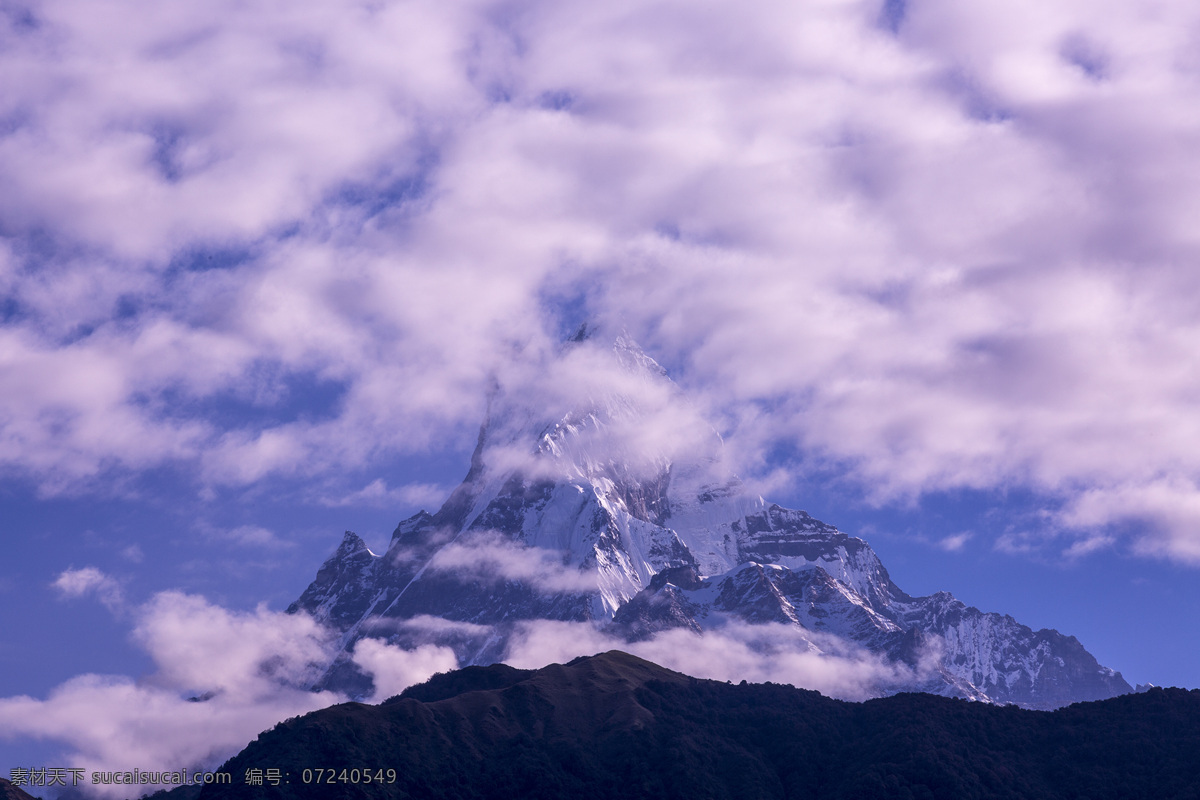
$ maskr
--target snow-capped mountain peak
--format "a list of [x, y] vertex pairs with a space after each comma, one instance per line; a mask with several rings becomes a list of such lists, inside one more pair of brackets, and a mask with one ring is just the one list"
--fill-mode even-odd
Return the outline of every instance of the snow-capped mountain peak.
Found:
[[[1047, 708], [1131, 691], [1120, 675], [1100, 666], [1075, 639], [1050, 631], [1034, 632], [1010, 618], [967, 607], [946, 593], [914, 599], [895, 585], [870, 545], [800, 511], [784, 508], [749, 493], [725, 466], [722, 439], [684, 398], [663, 369], [623, 332], [607, 337], [585, 328], [569, 342], [558, 363], [534, 381], [497, 382], [467, 476], [436, 514], [420, 513], [398, 525], [386, 554], [377, 557], [349, 532], [291, 611], [302, 610], [342, 632], [346, 653], [365, 635], [408, 646], [434, 641], [454, 647], [462, 665], [501, 660], [514, 625], [531, 620], [583, 621], [633, 641], [680, 628], [699, 633], [729, 624], [781, 625], [806, 639], [815, 653], [839, 641], [912, 669], [912, 689]], [[344, 656], [327, 679], [347, 687], [365, 685]], [[443, 619], [436, 636], [418, 620]]]

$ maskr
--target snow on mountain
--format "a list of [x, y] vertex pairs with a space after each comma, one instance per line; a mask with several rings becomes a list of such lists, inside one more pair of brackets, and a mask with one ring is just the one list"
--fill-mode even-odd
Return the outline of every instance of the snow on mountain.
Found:
[[810, 636], [815, 652], [827, 641], [844, 641], [913, 669], [910, 689], [1045, 708], [1132, 691], [1119, 674], [1100, 666], [1078, 641], [1050, 629], [1034, 632], [1011, 618], [967, 607], [945, 592], [914, 599], [896, 586], [869, 545], [799, 511], [786, 509], [749, 494], [723, 464], [721, 439], [688, 405], [663, 369], [623, 334], [606, 339], [581, 333], [568, 344], [561, 361], [591, 379], [579, 393], [563, 391], [541, 410], [502, 385], [493, 392], [467, 477], [435, 515], [422, 512], [400, 523], [385, 554], [377, 557], [351, 532], [289, 611], [304, 611], [341, 633], [342, 654], [325, 683], [367, 695], [370, 681], [357, 672], [348, 655], [359, 638], [372, 637], [408, 648], [432, 642], [453, 647], [461, 665], [501, 661], [515, 626], [528, 619], [586, 622], [635, 642], [678, 627], [702, 633], [730, 623], [782, 623]]

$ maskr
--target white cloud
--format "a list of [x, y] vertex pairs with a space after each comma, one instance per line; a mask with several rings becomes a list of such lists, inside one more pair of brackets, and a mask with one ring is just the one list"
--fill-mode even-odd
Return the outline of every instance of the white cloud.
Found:
[[[37, 5], [35, 26], [0, 23], [0, 71], [21, 77], [0, 105], [0, 222], [9, 238], [0, 254], [0, 290], [15, 309], [0, 329], [0, 470], [37, 480], [44, 492], [106, 489], [112, 474], [183, 463], [209, 484], [244, 485], [272, 475], [307, 480], [460, 439], [479, 417], [489, 374], [545, 368], [563, 306], [581, 298], [594, 316], [621, 319], [670, 365], [701, 411], [715, 415], [744, 471], [772, 471], [760, 456], [781, 441], [857, 480], [880, 503], [956, 488], [1025, 487], [1081, 510], [1067, 517], [1123, 539], [1122, 520], [1143, 520], [1140, 551], [1192, 561], [1200, 540], [1187, 524], [1200, 470], [1200, 431], [1192, 412], [1197, 389], [1196, 216], [1200, 168], [1193, 157], [1200, 12], [1182, 3], [909, 2], [894, 36], [879, 24], [880, 3], [527, 3], [517, 12], [491, 2], [304, 4], [254, 2], [111, 3], [58, 0]], [[649, 427], [663, 437], [646, 448], [661, 453], [688, 437], [690, 426], [664, 412], [611, 442], [624, 456]], [[581, 390], [619, 378], [570, 359], [549, 369]], [[362, 501], [406, 490], [367, 484]]]
[[110, 611], [117, 612], [123, 610], [125, 603], [123, 591], [118, 581], [94, 567], [86, 567], [78, 569], [71, 568], [60, 573], [52, 585], [64, 598], [78, 598], [94, 594]]
[[364, 629], [374, 634], [398, 630], [406, 630], [434, 636], [444, 635], [481, 636], [492, 631], [489, 626], [422, 614], [406, 619], [399, 619], [383, 617], [372, 617], [365, 622]]
[[902, 664], [893, 664], [836, 638], [777, 624], [752, 625], [735, 622], [701, 635], [682, 629], [666, 631], [647, 641], [631, 643], [605, 635], [588, 623], [544, 621], [522, 622], [510, 644], [505, 662], [519, 668], [537, 668], [549, 663], [563, 663], [581, 655], [589, 655], [613, 649], [622, 650], [688, 675], [718, 680], [787, 683], [842, 699], [861, 700], [886, 694], [888, 690], [927, 676], [924, 663], [916, 671]]
[[275, 550], [294, 546], [294, 542], [282, 539], [273, 531], [260, 525], [242, 525], [228, 530], [212, 528], [211, 526], [201, 525], [200, 529], [203, 534], [213, 540], [227, 542], [245, 547], [269, 548]]
[[596, 574], [583, 571], [578, 567], [563, 563], [563, 555], [555, 551], [520, 545], [503, 536], [481, 533], [464, 540], [450, 543], [437, 552], [428, 565], [429, 570], [452, 573], [459, 579], [469, 581], [513, 581], [526, 583], [542, 592], [592, 592], [597, 590]]
[[[239, 750], [258, 733], [285, 718], [320, 708], [343, 699], [329, 692], [311, 693], [305, 687], [330, 658], [328, 635], [308, 617], [270, 612], [261, 607], [253, 612], [230, 612], [199, 597], [165, 591], [137, 610], [134, 639], [152, 657], [156, 671], [143, 679], [89, 674], [75, 677], [52, 690], [46, 700], [24, 696], [0, 698], [0, 738], [42, 739], [58, 742], [67, 748], [66, 760], [88, 772], [139, 769], [150, 771], [211, 768]], [[76, 593], [103, 583], [79, 570], [60, 582]], [[188, 697], [208, 697], [202, 701], [190, 701]]]
[[995, 550], [1011, 555], [1031, 555], [1036, 553], [1043, 537], [1039, 534], [1029, 531], [1008, 531], [997, 537], [994, 546]]
[[458, 667], [456, 656], [450, 648], [433, 645], [422, 645], [412, 650], [404, 650], [370, 638], [361, 640], [354, 646], [353, 661], [371, 675], [376, 691], [366, 702], [380, 702], [399, 693], [408, 686], [428, 680], [435, 673], [452, 671]]
[[963, 531], [963, 532], [942, 538], [936, 543], [939, 548], [949, 552], [958, 552], [962, 550], [966, 544], [975, 535], [969, 531]]
[[327, 496], [321, 500], [322, 504], [334, 507], [361, 506], [392, 507], [398, 505], [409, 507], [436, 508], [449, 496], [451, 490], [446, 487], [430, 483], [413, 483], [389, 488], [385, 479], [377, 478], [362, 488], [344, 495]]
[[1141, 485], [1128, 485], [1082, 492], [1059, 516], [1059, 521], [1066, 526], [1089, 534], [1072, 546], [1071, 555], [1079, 555], [1113, 545], [1115, 538], [1101, 527], [1113, 521], [1134, 525], [1138, 532], [1134, 538], [1134, 545], [1142, 554], [1170, 558], [1192, 564], [1200, 564], [1200, 538], [1196, 535], [1200, 527], [1200, 490], [1193, 482], [1176, 477], [1151, 481]]
[[193, 689], [200, 693], [211, 691], [249, 697], [272, 692], [278, 684], [301, 688], [316, 679], [328, 656], [328, 634], [304, 615], [290, 615], [268, 611], [262, 605], [252, 613], [230, 612], [199, 597], [175, 592], [162, 592], [143, 607], [133, 636], [155, 661], [158, 669], [153, 680], [167, 686]]

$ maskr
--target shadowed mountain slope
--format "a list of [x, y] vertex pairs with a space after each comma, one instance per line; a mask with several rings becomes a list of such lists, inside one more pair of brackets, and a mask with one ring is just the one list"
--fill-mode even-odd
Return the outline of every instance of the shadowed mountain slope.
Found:
[[38, 800], [35, 797], [23, 791], [21, 787], [15, 785], [10, 781], [0, 777], [0, 800]]
[[[694, 679], [618, 651], [533, 670], [517, 670], [506, 666], [476, 667], [437, 677], [377, 706], [346, 703], [279, 724], [222, 767], [234, 775], [234, 786], [205, 786], [204, 800], [308, 798], [544, 798], [580, 800], [610, 798], [788, 798], [1107, 799], [1200, 797], [1194, 763], [1200, 748], [1200, 691], [1157, 690], [1043, 712], [920, 694], [903, 694], [859, 704], [833, 700], [814, 692], [770, 684], [731, 684]], [[241, 782], [248, 769], [281, 769], [280, 785], [249, 786]]]

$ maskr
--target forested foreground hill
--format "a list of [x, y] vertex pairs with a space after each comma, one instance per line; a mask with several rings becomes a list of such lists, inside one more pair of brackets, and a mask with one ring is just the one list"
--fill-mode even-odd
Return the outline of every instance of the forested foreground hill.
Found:
[[[233, 775], [233, 786], [205, 786], [203, 800], [223, 798], [557, 798], [577, 800], [592, 798], [1006, 798], [1156, 798], [1200, 798], [1200, 692], [1163, 688], [1043, 713], [921, 694], [906, 694], [860, 703], [838, 702], [814, 692], [774, 684], [730, 684], [690, 678], [623, 653], [612, 652], [531, 671], [502, 666], [474, 667], [439, 676], [379, 705], [343, 704], [279, 724], [221, 767]], [[262, 786], [244, 782], [257, 771], [266, 776]]]

